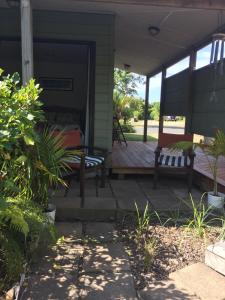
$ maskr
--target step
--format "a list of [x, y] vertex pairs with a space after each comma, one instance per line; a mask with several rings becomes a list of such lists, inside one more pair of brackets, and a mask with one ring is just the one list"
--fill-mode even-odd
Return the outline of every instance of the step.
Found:
[[208, 246], [205, 252], [205, 264], [225, 276], [225, 241], [221, 241], [214, 244]]
[[76, 220], [84, 221], [112, 221], [116, 219], [116, 212], [117, 212], [115, 199], [112, 197], [99, 197], [87, 196], [85, 199], [83, 208], [81, 208], [81, 198], [76, 196], [77, 197], [68, 197], [55, 197], [52, 202], [56, 205], [56, 221], [78, 221]]
[[194, 294], [203, 300], [225, 300], [225, 277], [213, 270], [209, 267], [202, 263], [197, 263], [192, 265], [191, 265], [173, 273], [171, 273], [169, 277], [178, 285], [184, 288], [193, 294]]

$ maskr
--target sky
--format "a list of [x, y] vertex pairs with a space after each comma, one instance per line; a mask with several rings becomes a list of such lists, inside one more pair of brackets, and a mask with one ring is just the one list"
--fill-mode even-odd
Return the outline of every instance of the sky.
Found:
[[[150, 103], [155, 102], [160, 100], [161, 80], [161, 73], [159, 73], [159, 74], [151, 78], [150, 80], [149, 101]], [[211, 44], [207, 46], [198, 51], [197, 54], [196, 69], [198, 69], [209, 64], [210, 59], [211, 45]], [[188, 67], [189, 63], [189, 58], [187, 57], [171, 67], [167, 69], [167, 77], [168, 77], [177, 73], [183, 70]], [[138, 96], [144, 99], [145, 97], [145, 84], [138, 84], [137, 91]]]

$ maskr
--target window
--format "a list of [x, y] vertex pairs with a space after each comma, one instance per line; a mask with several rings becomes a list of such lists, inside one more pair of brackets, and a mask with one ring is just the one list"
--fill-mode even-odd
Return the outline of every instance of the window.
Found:
[[197, 69], [201, 68], [210, 64], [210, 60], [211, 50], [212, 45], [210, 42], [210, 44], [201, 49], [197, 51], [196, 64], [196, 69]]
[[169, 77], [178, 73], [188, 68], [189, 66], [190, 57], [189, 56], [181, 60], [175, 64], [168, 68], [167, 69], [166, 77]]

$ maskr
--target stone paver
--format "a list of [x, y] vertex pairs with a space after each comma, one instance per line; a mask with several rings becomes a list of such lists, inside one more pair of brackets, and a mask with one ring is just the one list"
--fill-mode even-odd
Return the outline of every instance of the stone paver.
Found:
[[79, 239], [82, 234], [82, 225], [80, 222], [72, 223], [63, 222], [56, 225], [60, 234], [64, 236], [65, 242], [57, 245], [50, 252], [42, 261], [36, 273], [32, 275], [29, 281], [28, 290], [25, 294], [24, 299], [31, 300], [60, 300], [89, 299], [93, 300], [97, 299], [112, 300], [116, 299], [127, 300], [136, 300], [137, 296], [132, 275], [130, 271], [130, 265], [128, 256], [125, 251], [122, 243], [115, 242], [115, 238], [118, 239], [114, 224], [102, 222], [100, 223], [94, 222], [83, 225], [88, 236], [88, 242], [85, 247], [78, 243]]
[[156, 282], [149, 286], [140, 292], [140, 296], [141, 300], [200, 300], [200, 298], [186, 290], [185, 288], [178, 285], [175, 281], [171, 280], [164, 280], [166, 281]]
[[111, 183], [112, 189], [118, 203], [118, 208], [127, 211], [135, 211], [135, 203], [136, 201], [138, 207], [140, 210], [144, 210], [146, 205], [148, 201], [148, 198], [141, 189], [137, 181], [133, 180], [112, 180]]
[[118, 239], [118, 235], [116, 230], [115, 229], [115, 225], [114, 223], [98, 222], [88, 222], [85, 227], [85, 233], [87, 236], [88, 238], [89, 236], [91, 237], [95, 240], [99, 242], [109, 242], [114, 241]]
[[172, 280], [176, 281], [176, 283], [185, 288], [189, 291], [196, 294], [200, 299], [207, 300], [225, 300], [225, 277], [218, 273], [213, 270], [202, 263], [197, 263], [192, 265], [191, 265], [173, 273], [169, 276]]
[[57, 230], [59, 235], [66, 236], [67, 238], [70, 237], [74, 238], [78, 238], [82, 236], [82, 223], [80, 222], [57, 222], [56, 225]]
[[89, 209], [93, 209], [93, 210], [97, 209], [101, 210], [105, 209], [106, 210], [116, 210], [116, 202], [114, 197], [88, 197], [88, 195], [85, 199], [84, 206], [84, 208]]
[[105, 245], [91, 245], [86, 248], [84, 254], [83, 267], [84, 273], [97, 272], [113, 272], [130, 271], [130, 265], [128, 256], [125, 251], [123, 245], [120, 243], [109, 243]]
[[109, 300], [138, 300], [134, 286], [132, 274], [129, 272], [125, 272], [121, 273], [103, 273], [97, 274], [89, 273], [91, 274], [86, 274], [80, 277], [81, 290], [79, 295], [80, 299], [91, 300], [102, 300], [100, 299]]
[[74, 242], [77, 238], [76, 232], [80, 231], [80, 224], [71, 224], [66, 223], [57, 225], [65, 235], [65, 241], [55, 246], [40, 262], [36, 272], [30, 275], [28, 282], [28, 289], [23, 298], [29, 300], [57, 300], [66, 299], [73, 300], [78, 298], [79, 289], [78, 288], [79, 265], [84, 250], [83, 246]]

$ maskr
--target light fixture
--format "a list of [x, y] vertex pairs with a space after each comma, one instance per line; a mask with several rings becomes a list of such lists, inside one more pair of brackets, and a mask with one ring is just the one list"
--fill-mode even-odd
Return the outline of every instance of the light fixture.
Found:
[[6, 0], [8, 7], [12, 8], [13, 7], [19, 7], [20, 1], [21, 0]]
[[150, 35], [155, 36], [157, 36], [160, 32], [160, 28], [155, 26], [149, 26], [148, 30]]

